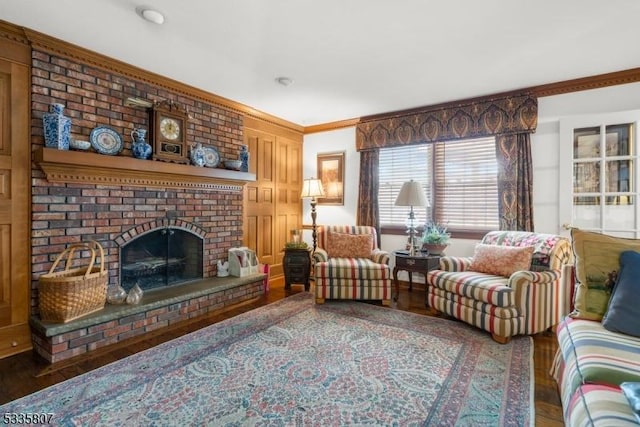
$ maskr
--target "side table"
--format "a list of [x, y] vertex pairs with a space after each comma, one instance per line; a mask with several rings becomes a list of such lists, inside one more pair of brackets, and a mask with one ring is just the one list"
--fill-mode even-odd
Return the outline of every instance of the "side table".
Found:
[[393, 270], [393, 276], [395, 287], [395, 294], [394, 301], [398, 301], [399, 291], [399, 282], [397, 278], [398, 271], [403, 270], [408, 272], [409, 278], [409, 290], [412, 290], [412, 273], [416, 272], [424, 275], [426, 280], [427, 272], [438, 268], [439, 266], [440, 255], [430, 255], [419, 252], [413, 255], [409, 255], [408, 251], [399, 251], [401, 250], [392, 252], [395, 257], [395, 266]]
[[305, 291], [309, 291], [310, 285], [309, 281], [311, 265], [311, 253], [310, 249], [298, 249], [286, 248], [283, 260], [283, 267], [285, 279], [285, 289], [290, 289], [292, 284], [303, 284]]

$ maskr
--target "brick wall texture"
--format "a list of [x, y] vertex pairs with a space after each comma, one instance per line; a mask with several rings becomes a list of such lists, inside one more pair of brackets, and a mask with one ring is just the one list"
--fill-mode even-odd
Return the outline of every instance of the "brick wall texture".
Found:
[[[242, 245], [242, 192], [213, 191], [190, 189], [153, 188], [55, 183], [49, 183], [35, 163], [32, 169], [32, 312], [37, 313], [38, 297], [37, 288], [38, 276], [49, 271], [54, 260], [69, 244], [87, 239], [98, 240], [105, 249], [110, 284], [117, 283], [119, 266], [117, 238], [142, 224], [157, 222], [168, 217], [192, 224], [204, 231], [204, 278], [214, 275], [217, 260], [226, 259], [229, 248]], [[101, 125], [109, 126], [122, 136], [125, 146], [119, 156], [131, 156], [131, 131], [135, 128], [149, 128], [149, 114], [147, 110], [125, 106], [125, 100], [130, 96], [152, 101], [170, 100], [187, 109], [190, 115], [187, 132], [189, 144], [199, 142], [217, 147], [221, 158], [237, 158], [243, 139], [243, 117], [238, 112], [170, 91], [165, 88], [34, 49], [32, 54], [31, 131], [32, 151], [44, 145], [42, 118], [52, 102], [65, 104], [65, 115], [72, 119], [72, 137], [87, 140], [92, 129]]]

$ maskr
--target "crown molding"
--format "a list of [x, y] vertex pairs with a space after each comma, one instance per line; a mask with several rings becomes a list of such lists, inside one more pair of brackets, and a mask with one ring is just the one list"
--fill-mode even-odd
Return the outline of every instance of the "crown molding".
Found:
[[[169, 90], [235, 111], [245, 116], [250, 117], [302, 134], [309, 134], [330, 131], [355, 126], [366, 117], [355, 118], [304, 127], [258, 110], [251, 107], [139, 68], [123, 62], [38, 32], [0, 20], [0, 37], [21, 45], [32, 45], [48, 52], [69, 58], [134, 79], [157, 85]], [[514, 91], [440, 104], [444, 106], [458, 103], [491, 98], [509, 93], [521, 93], [528, 92], [540, 97], [544, 97], [631, 83], [640, 82], [640, 68], [624, 70], [529, 87]], [[391, 112], [367, 116], [366, 119], [397, 116], [427, 108], [431, 108], [435, 106], [425, 106], [407, 110]]]
[[634, 68], [625, 70], [569, 80], [553, 83], [535, 86], [530, 88], [531, 92], [539, 97], [543, 97], [594, 89], [637, 82], [640, 81], [640, 68]]
[[49, 53], [67, 58], [140, 81], [155, 85], [178, 94], [229, 109], [246, 116], [252, 117], [302, 134], [304, 128], [299, 125], [258, 110], [243, 104], [154, 73], [90, 50], [36, 31], [0, 21], [0, 32], [6, 28], [8, 33], [17, 36], [22, 33], [24, 38], [32, 47]]
[[519, 90], [498, 93], [479, 97], [447, 102], [439, 104], [378, 114], [347, 120], [309, 126], [304, 128], [304, 134], [321, 132], [354, 126], [364, 121], [396, 117], [418, 113], [426, 109], [443, 108], [454, 106], [463, 103], [476, 102], [494, 99], [510, 95], [528, 93], [540, 97], [544, 97], [601, 88], [618, 85], [640, 82], [640, 68], [634, 68], [625, 70], [569, 80], [524, 88]]
[[304, 128], [304, 135], [341, 129], [356, 126], [360, 122], [360, 118], [352, 118], [354, 119], [349, 119], [331, 122], [316, 125], [308, 126]]

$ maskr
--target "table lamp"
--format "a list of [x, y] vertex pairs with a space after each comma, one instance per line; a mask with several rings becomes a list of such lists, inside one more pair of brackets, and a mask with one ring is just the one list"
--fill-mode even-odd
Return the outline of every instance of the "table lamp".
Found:
[[410, 206], [409, 218], [407, 231], [409, 235], [410, 249], [410, 255], [415, 255], [415, 237], [416, 233], [415, 218], [413, 207], [416, 206], [424, 206], [428, 207], [429, 203], [427, 199], [424, 191], [420, 183], [412, 180], [403, 183], [400, 192], [395, 202], [395, 206]]

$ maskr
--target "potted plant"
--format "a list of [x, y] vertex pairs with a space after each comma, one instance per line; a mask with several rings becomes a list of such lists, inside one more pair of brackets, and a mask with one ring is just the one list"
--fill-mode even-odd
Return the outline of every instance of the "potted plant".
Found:
[[425, 226], [422, 236], [422, 250], [434, 255], [442, 255], [448, 244], [451, 235], [447, 230], [447, 226], [434, 222], [428, 222]]

